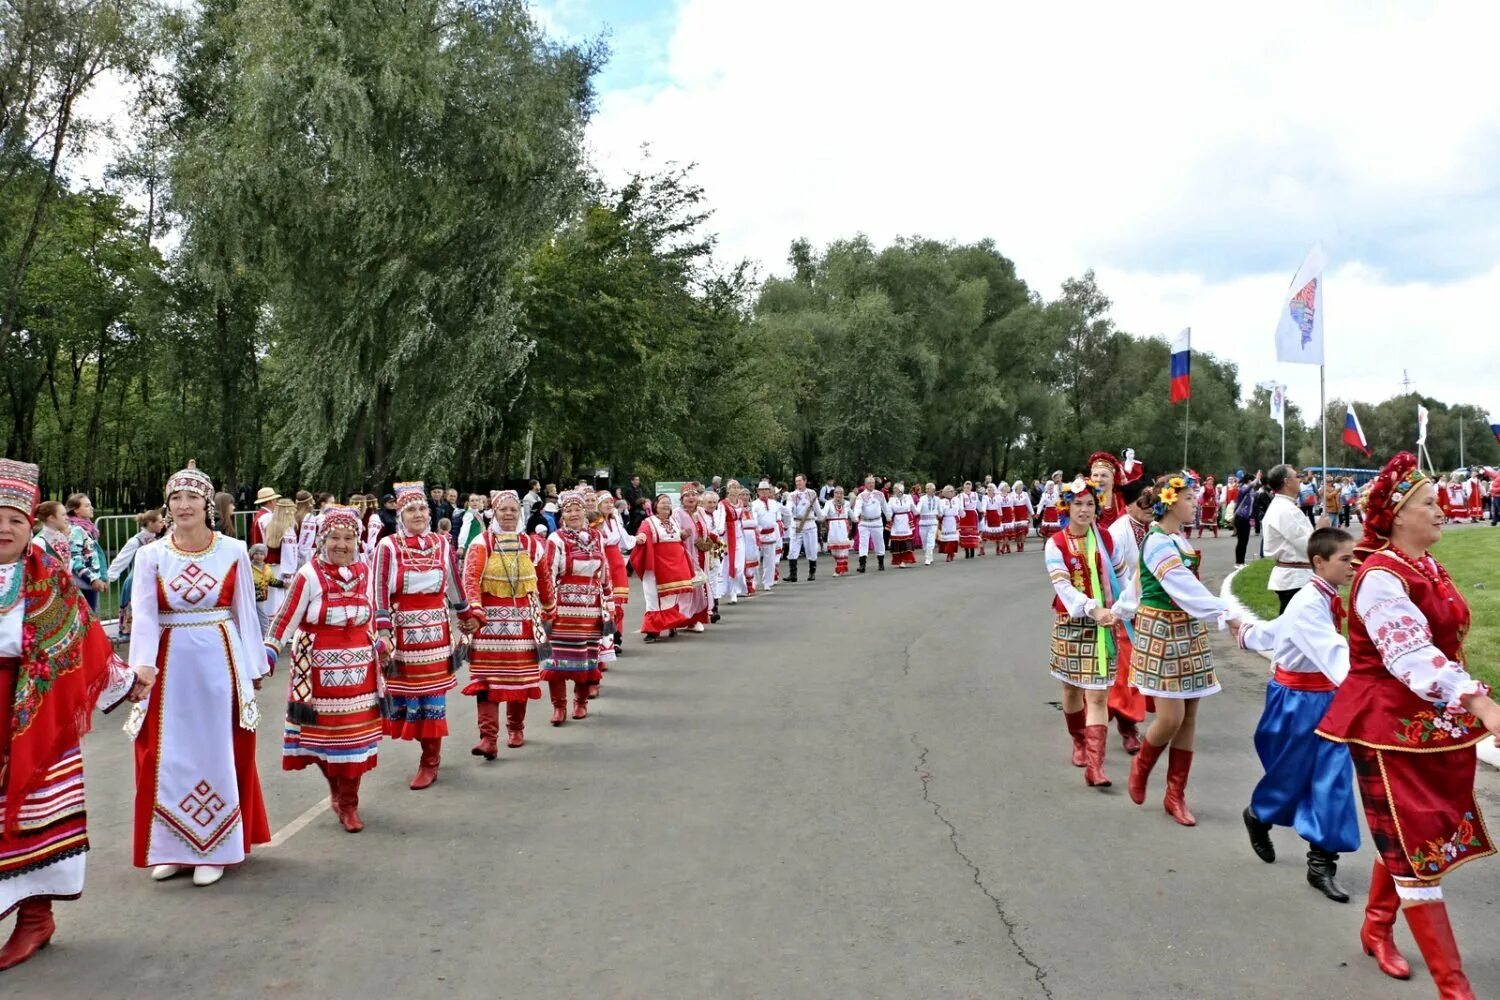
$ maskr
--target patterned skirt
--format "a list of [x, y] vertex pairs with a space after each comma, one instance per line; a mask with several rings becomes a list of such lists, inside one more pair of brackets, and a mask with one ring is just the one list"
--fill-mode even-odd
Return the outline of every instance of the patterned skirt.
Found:
[[383, 728], [377, 691], [378, 661], [363, 627], [298, 633], [292, 643], [289, 710], [284, 729], [282, 770], [300, 770], [312, 764], [321, 767], [329, 776], [354, 777], [376, 767]]
[[958, 523], [959, 543], [962, 548], [969, 549], [979, 548], [980, 539], [979, 512], [975, 511], [965, 511], [960, 515]]
[[556, 617], [550, 633], [553, 657], [548, 667], [541, 671], [541, 679], [549, 680], [597, 681], [601, 679], [600, 660], [603, 627], [601, 602], [597, 587], [586, 578], [566, 577], [558, 583], [556, 599]]
[[446, 718], [446, 693], [456, 686], [451, 664], [452, 644], [450, 618], [444, 594], [401, 595], [392, 615], [395, 644], [395, 675], [387, 678], [389, 710], [385, 725], [386, 735], [397, 739], [418, 740], [445, 737], [448, 733]]
[[1143, 605], [1136, 614], [1136, 642], [1133, 653], [1131, 681], [1144, 695], [1172, 699], [1192, 699], [1218, 693], [1221, 689], [1212, 661], [1206, 627], [1199, 621], [1181, 610], [1165, 610]]
[[1436, 885], [1449, 871], [1467, 862], [1497, 853], [1474, 795], [1476, 752], [1474, 746], [1446, 752], [1402, 752], [1386, 751], [1352, 743], [1348, 746], [1354, 761], [1361, 798], [1374, 845], [1389, 873], [1400, 882], [1409, 886]]
[[1117, 657], [1111, 656], [1107, 662], [1107, 673], [1099, 674], [1096, 658], [1096, 645], [1099, 629], [1098, 624], [1087, 618], [1072, 618], [1060, 615], [1055, 618], [1052, 633], [1050, 671], [1054, 678], [1070, 686], [1087, 690], [1107, 690], [1113, 685], [1117, 668]]
[[541, 698], [541, 669], [537, 652], [532, 606], [528, 598], [499, 598], [487, 596], [483, 599], [484, 625], [471, 637], [469, 658], [469, 683], [461, 690], [464, 695], [482, 696], [488, 702], [526, 701]]

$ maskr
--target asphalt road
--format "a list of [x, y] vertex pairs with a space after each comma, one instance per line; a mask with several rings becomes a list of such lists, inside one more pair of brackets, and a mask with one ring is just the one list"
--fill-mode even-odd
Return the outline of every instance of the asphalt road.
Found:
[[[1181, 829], [1160, 810], [1164, 764], [1142, 808], [1124, 795], [1128, 760], [1111, 737], [1111, 791], [1088, 790], [1070, 763], [1056, 686], [1046, 673], [1049, 613], [1039, 545], [1020, 555], [790, 585], [731, 609], [711, 632], [647, 648], [632, 642], [588, 720], [553, 730], [535, 702], [526, 746], [488, 764], [472, 756], [474, 707], [456, 698], [441, 780], [429, 791], [407, 790], [417, 748], [388, 743], [361, 796], [366, 832], [348, 836], [327, 811], [206, 890], [183, 878], [157, 885], [129, 864], [130, 743], [110, 716], [86, 742], [93, 850], [85, 898], [59, 905], [56, 943], [27, 965], [0, 976], [0, 996], [8, 998], [687, 998], [1422, 998], [1434, 993], [1405, 927], [1397, 936], [1418, 974], [1410, 984], [1384, 978], [1356, 944], [1371, 849], [1344, 860], [1351, 905], [1330, 904], [1304, 884], [1301, 842], [1288, 830], [1275, 834], [1282, 861], [1268, 867], [1250, 853], [1238, 815], [1258, 774], [1250, 738], [1263, 699], [1265, 663], [1216, 640], [1225, 690], [1204, 706], [1189, 798], [1200, 826]], [[1451, 910], [1478, 995], [1500, 995], [1500, 958], [1491, 948], [1500, 862], [1467, 865], [1448, 881]], [[274, 681], [262, 692], [261, 773], [274, 830], [316, 807], [326, 790], [316, 772], [281, 772], [277, 720], [286, 693]], [[1232, 540], [1208, 541], [1206, 578], [1216, 585], [1232, 558]], [[1482, 773], [1481, 803], [1500, 818], [1500, 777]]]

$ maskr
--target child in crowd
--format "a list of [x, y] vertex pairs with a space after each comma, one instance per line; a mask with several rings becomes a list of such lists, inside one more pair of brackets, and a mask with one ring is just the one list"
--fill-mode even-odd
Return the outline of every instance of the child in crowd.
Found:
[[1354, 569], [1354, 539], [1348, 532], [1332, 527], [1315, 530], [1308, 540], [1308, 554], [1315, 576], [1292, 597], [1285, 611], [1274, 621], [1241, 627], [1237, 636], [1241, 648], [1273, 652], [1274, 667], [1254, 741], [1264, 772], [1243, 815], [1253, 851], [1266, 863], [1275, 862], [1275, 851], [1269, 835], [1273, 826], [1291, 826], [1311, 845], [1307, 855], [1307, 882], [1333, 901], [1344, 903], [1350, 898], [1335, 880], [1337, 855], [1357, 850], [1360, 842], [1352, 762], [1347, 746], [1320, 738], [1315, 731], [1350, 668], [1349, 645], [1343, 634], [1345, 609], [1338, 592], [1351, 581]]
[[71, 558], [69, 533], [71, 528], [65, 507], [60, 502], [48, 500], [38, 505], [36, 513], [36, 521], [42, 527], [32, 544], [53, 556], [65, 567], [70, 566]]
[[271, 615], [269, 602], [270, 588], [284, 586], [279, 574], [267, 564], [268, 549], [265, 544], [258, 543], [249, 547], [248, 554], [252, 569], [252, 578], [257, 604], [257, 608], [263, 632], [269, 627]]

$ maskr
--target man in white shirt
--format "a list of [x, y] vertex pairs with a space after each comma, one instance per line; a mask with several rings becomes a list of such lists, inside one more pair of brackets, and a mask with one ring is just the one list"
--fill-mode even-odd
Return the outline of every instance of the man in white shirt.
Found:
[[931, 566], [937, 541], [938, 527], [943, 507], [943, 501], [937, 494], [935, 484], [930, 482], [925, 485], [925, 492], [916, 505], [919, 533], [925, 557], [925, 565]]
[[[1263, 522], [1263, 549], [1265, 557], [1274, 559], [1276, 563], [1269, 576], [1267, 589], [1277, 593], [1281, 611], [1285, 611], [1292, 597], [1312, 579], [1312, 568], [1307, 556], [1307, 543], [1315, 527], [1297, 504], [1302, 481], [1293, 466], [1282, 464], [1271, 469], [1267, 477], [1267, 484], [1274, 493]], [[1327, 527], [1326, 515], [1318, 522], [1317, 527]]]
[[755, 528], [760, 559], [758, 588], [767, 592], [774, 587], [779, 560], [778, 547], [780, 536], [779, 524], [782, 518], [782, 507], [773, 497], [774, 488], [769, 481], [763, 479], [757, 488], [758, 498], [752, 502], [750, 516]]
[[874, 475], [866, 477], [863, 489], [854, 500], [853, 509], [858, 528], [857, 553], [860, 561], [856, 572], [865, 573], [868, 553], [873, 549], [877, 556], [878, 568], [882, 572], [885, 567], [885, 552], [884, 527], [890, 516], [886, 495], [877, 488]]
[[815, 493], [807, 487], [807, 481], [805, 475], [799, 474], [794, 479], [795, 489], [788, 493], [784, 505], [785, 527], [788, 540], [787, 558], [789, 565], [788, 582], [798, 582], [798, 559], [805, 548], [808, 561], [808, 582], [815, 580], [819, 546], [818, 525], [822, 515], [822, 510]]

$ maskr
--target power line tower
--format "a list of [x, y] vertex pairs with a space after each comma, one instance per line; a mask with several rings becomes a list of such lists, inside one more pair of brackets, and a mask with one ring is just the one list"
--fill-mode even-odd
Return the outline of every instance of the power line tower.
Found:
[[1403, 389], [1403, 394], [1411, 394], [1412, 390], [1412, 382], [1406, 369], [1403, 369], [1403, 378], [1401, 382]]

